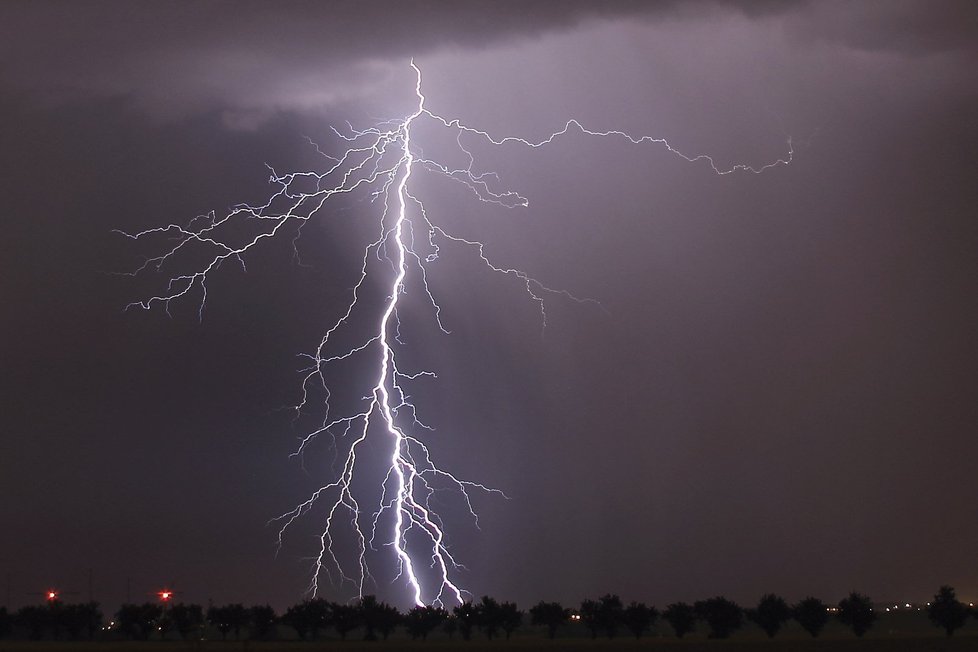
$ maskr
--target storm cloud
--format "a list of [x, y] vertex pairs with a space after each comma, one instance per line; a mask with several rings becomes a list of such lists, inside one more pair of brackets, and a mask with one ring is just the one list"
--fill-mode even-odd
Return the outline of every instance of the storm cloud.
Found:
[[49, 105], [95, 97], [120, 97], [158, 119], [171, 120], [206, 111], [228, 110], [228, 126], [251, 127], [279, 111], [321, 112], [327, 107], [351, 101], [391, 84], [404, 59], [450, 49], [478, 49], [598, 21], [629, 20], [656, 23], [710, 21], [724, 15], [742, 15], [756, 21], [773, 21], [801, 41], [827, 41], [855, 48], [890, 51], [911, 55], [974, 48], [974, 12], [968, 2], [931, 3], [904, 1], [872, 6], [839, 2], [752, 2], [743, 0], [651, 3], [633, 0], [538, 2], [461, 2], [439, 0], [414, 3], [370, 2], [201, 2], [197, 3], [63, 2], [9, 2], [0, 7], [0, 78], [7, 87], [29, 92], [34, 99]]

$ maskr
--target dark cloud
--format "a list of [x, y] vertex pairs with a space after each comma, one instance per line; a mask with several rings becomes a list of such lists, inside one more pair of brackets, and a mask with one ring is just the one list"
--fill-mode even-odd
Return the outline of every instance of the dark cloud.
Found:
[[392, 83], [388, 62], [448, 48], [471, 49], [560, 30], [593, 20], [695, 20], [722, 12], [743, 14], [753, 20], [782, 20], [797, 39], [841, 43], [852, 47], [914, 54], [974, 47], [976, 5], [966, 2], [928, 3], [910, 0], [882, 5], [838, 3], [719, 1], [649, 3], [634, 0], [537, 2], [431, 2], [202, 2], [198, 3], [62, 2], [8, 2], [0, 6], [0, 74], [6, 86], [31, 91], [33, 98], [52, 103], [102, 96], [122, 96], [148, 114], [169, 120], [202, 111], [229, 110], [225, 121], [231, 127], [252, 128], [279, 110], [315, 111], [377, 91]]
[[787, 9], [784, 3], [738, 1], [685, 3], [614, 0], [598, 3], [581, 0], [553, 2], [473, 1], [365, 2], [345, 0], [341, 2], [264, 2], [134, 3], [121, 1], [84, 3], [63, 2], [5, 3], [0, 7], [0, 66], [5, 84], [31, 90], [37, 97], [54, 102], [101, 95], [124, 96], [151, 114], [170, 118], [219, 107], [245, 111], [234, 118], [246, 124], [274, 109], [306, 109], [333, 104], [363, 92], [364, 88], [387, 82], [383, 61], [417, 56], [444, 47], [476, 48], [502, 41], [568, 28], [587, 20], [619, 18], [647, 19], [696, 14], [716, 4], [755, 15]]
[[898, 0], [882, 3], [848, 2], [838, 0], [834, 2], [814, 2], [806, 6], [805, 11], [789, 17], [788, 21], [794, 34], [807, 38], [843, 44], [858, 49], [917, 55], [958, 51], [973, 53], [978, 49], [978, 4], [965, 0], [955, 0], [944, 2], [923, 2], [919, 0]]

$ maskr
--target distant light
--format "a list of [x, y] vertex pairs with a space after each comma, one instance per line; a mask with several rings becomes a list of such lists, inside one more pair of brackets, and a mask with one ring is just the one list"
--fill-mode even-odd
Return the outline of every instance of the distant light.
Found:
[[890, 610], [891, 609], [887, 607], [885, 610], [887, 611], [885, 612], [889, 612]]
[[47, 599], [51, 601], [56, 600], [58, 596], [57, 592], [53, 590], [49, 590], [46, 595]]
[[173, 594], [172, 591], [166, 590], [161, 590], [158, 595], [162, 601], [169, 601], [172, 597]]
[[906, 608], [910, 608], [911, 606], [911, 604], [910, 603], [906, 603]]

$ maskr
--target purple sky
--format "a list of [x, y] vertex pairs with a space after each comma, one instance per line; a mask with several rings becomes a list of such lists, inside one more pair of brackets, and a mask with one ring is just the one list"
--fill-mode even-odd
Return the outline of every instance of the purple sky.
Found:
[[[280, 407], [297, 401], [299, 354], [310, 350], [347, 299], [373, 209], [354, 203], [307, 228], [299, 247], [309, 268], [296, 265], [287, 239], [256, 251], [246, 275], [229, 267], [214, 277], [202, 323], [191, 300], [166, 313], [121, 310], [157, 287], [153, 281], [104, 273], [134, 269], [152, 251], [110, 232], [154, 227], [267, 196], [265, 163], [284, 171], [322, 164], [303, 137], [328, 141], [328, 126], [402, 116], [412, 108], [412, 55], [423, 71], [430, 109], [498, 134], [540, 139], [574, 117], [592, 128], [661, 136], [686, 153], [713, 155], [721, 165], [766, 163], [784, 155], [787, 134], [795, 138], [795, 162], [763, 173], [719, 176], [657, 148], [571, 134], [547, 149], [483, 148], [481, 161], [530, 201], [527, 209], [498, 210], [437, 179], [418, 179], [430, 210], [462, 237], [482, 239], [495, 261], [601, 303], [606, 311], [554, 298], [543, 338], [536, 306], [512, 282], [487, 274], [460, 251], [446, 253], [430, 279], [451, 336], [418, 330], [410, 352], [440, 374], [415, 394], [443, 467], [503, 489], [512, 500], [480, 499], [481, 532], [462, 521], [451, 529], [466, 588], [524, 604], [545, 598], [574, 602], [609, 591], [658, 604], [719, 594], [748, 603], [768, 591], [835, 601], [853, 587], [879, 599], [925, 599], [947, 582], [965, 599], [978, 599], [976, 489], [978, 369], [977, 74], [978, 13], [970, 2], [890, 3], [646, 3], [518, 3], [332, 3], [320, 5], [11, 2], [0, 4], [0, 191], [3, 200], [0, 443], [0, 573], [9, 573], [13, 607], [50, 585], [86, 593], [88, 568], [93, 568], [96, 597], [109, 606], [124, 600], [127, 576], [136, 600], [171, 579], [190, 601], [295, 603], [305, 585], [315, 523], [300, 526], [277, 558], [268, 518], [288, 509], [323, 478], [288, 459], [298, 433]], [[377, 593], [402, 605], [407, 595], [380, 575]], [[326, 588], [331, 599], [349, 598], [351, 588]]]

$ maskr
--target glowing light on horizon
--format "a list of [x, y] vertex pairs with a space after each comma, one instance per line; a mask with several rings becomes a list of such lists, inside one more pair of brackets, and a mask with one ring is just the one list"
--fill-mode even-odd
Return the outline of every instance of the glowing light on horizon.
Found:
[[[546, 326], [545, 298], [556, 295], [578, 302], [592, 301], [549, 286], [521, 270], [493, 263], [483, 243], [454, 235], [437, 223], [433, 214], [411, 189], [411, 178], [420, 171], [440, 175], [465, 185], [478, 200], [511, 209], [530, 205], [517, 191], [496, 189], [497, 174], [477, 171], [468, 139], [492, 146], [511, 144], [532, 148], [544, 147], [575, 129], [588, 136], [619, 139], [630, 145], [657, 144], [689, 163], [705, 163], [714, 174], [724, 175], [739, 171], [757, 173], [792, 162], [793, 150], [789, 139], [786, 157], [758, 167], [740, 164], [721, 169], [709, 155], [686, 155], [662, 138], [635, 136], [617, 130], [595, 131], [572, 119], [545, 138], [535, 141], [515, 136], [495, 137], [487, 132], [441, 116], [427, 109], [420, 70], [414, 63], [416, 106], [408, 116], [365, 129], [332, 132], [346, 143], [346, 150], [335, 158], [321, 152], [328, 162], [324, 172], [271, 173], [271, 182], [279, 187], [263, 205], [238, 205], [221, 218], [210, 212], [183, 226], [174, 224], [124, 235], [136, 240], [158, 235], [173, 238], [163, 252], [130, 273], [135, 276], [148, 269], [160, 270], [194, 249], [210, 252], [194, 270], [170, 276], [165, 291], [129, 305], [149, 309], [159, 305], [168, 311], [171, 302], [200, 292], [199, 317], [207, 299], [207, 278], [227, 260], [245, 266], [243, 255], [294, 223], [298, 233], [331, 199], [361, 191], [382, 207], [375, 238], [363, 249], [359, 277], [345, 311], [326, 331], [314, 352], [304, 356], [311, 363], [303, 372], [300, 400], [293, 408], [297, 417], [321, 394], [324, 413], [320, 425], [301, 437], [293, 456], [302, 457], [310, 443], [326, 433], [336, 446], [348, 441], [340, 472], [301, 502], [276, 518], [279, 548], [289, 528], [320, 503], [327, 505], [308, 592], [316, 596], [323, 574], [353, 584], [361, 598], [372, 578], [367, 557], [379, 545], [391, 548], [397, 579], [402, 577], [414, 603], [443, 605], [450, 600], [462, 603], [468, 594], [458, 583], [459, 565], [446, 542], [445, 525], [430, 500], [437, 491], [454, 488], [475, 524], [479, 524], [470, 492], [504, 495], [500, 490], [461, 478], [435, 465], [427, 445], [416, 432], [431, 429], [420, 421], [406, 385], [436, 375], [431, 370], [406, 370], [396, 364], [401, 324], [398, 312], [409, 281], [421, 289], [439, 330], [446, 332], [440, 306], [428, 284], [428, 267], [438, 259], [441, 246], [470, 250], [490, 271], [516, 280], [527, 296], [539, 306], [542, 325]], [[335, 415], [326, 370], [338, 362], [353, 359], [370, 359], [376, 373], [357, 406]], [[358, 474], [358, 452], [376, 431], [382, 431], [389, 441], [389, 466], [376, 483], [379, 502], [365, 510], [353, 483]], [[376, 261], [384, 262], [386, 294], [373, 328], [351, 347], [335, 350], [340, 331], [350, 327], [354, 315], [370, 309], [362, 297]], [[457, 168], [428, 157], [414, 143], [411, 132], [421, 119], [451, 132], [468, 166]], [[344, 526], [352, 537], [356, 562], [342, 561], [334, 549], [335, 537]], [[225, 232], [242, 223], [250, 223], [259, 234], [233, 237]], [[435, 580], [426, 582], [419, 570], [422, 566]]]

